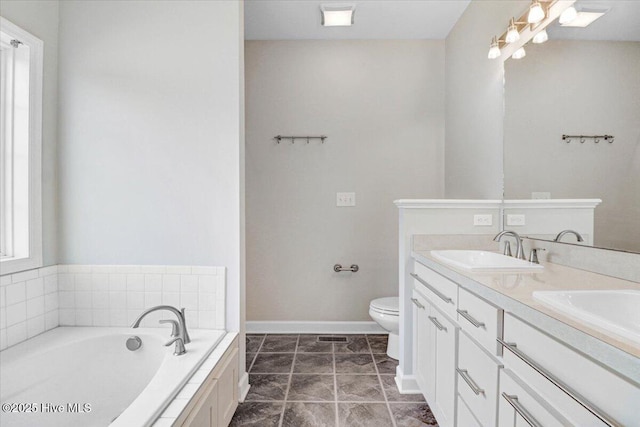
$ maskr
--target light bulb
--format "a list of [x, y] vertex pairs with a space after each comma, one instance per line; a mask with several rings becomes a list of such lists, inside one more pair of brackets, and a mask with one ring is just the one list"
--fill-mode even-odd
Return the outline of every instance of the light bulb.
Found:
[[527, 19], [528, 23], [535, 24], [541, 21], [545, 18], [545, 13], [539, 1], [538, 0], [534, 0], [530, 7]]
[[577, 11], [574, 6], [570, 6], [570, 7], [564, 10], [561, 14], [559, 18], [559, 23], [562, 25], [567, 24], [574, 20], [577, 16]]
[[523, 46], [513, 53], [512, 58], [515, 59], [520, 59], [525, 57], [526, 56], [526, 52]]
[[488, 57], [489, 59], [493, 59], [498, 58], [501, 54], [497, 37], [494, 36], [491, 43], [489, 52], [488, 53]]
[[533, 41], [534, 44], [540, 44], [546, 42], [548, 39], [548, 35], [546, 31], [546, 29], [544, 29], [538, 33], [534, 36], [532, 41]]
[[506, 43], [513, 43], [519, 40], [520, 36], [519, 32], [513, 18], [512, 18], [509, 25], [507, 34], [505, 38]]

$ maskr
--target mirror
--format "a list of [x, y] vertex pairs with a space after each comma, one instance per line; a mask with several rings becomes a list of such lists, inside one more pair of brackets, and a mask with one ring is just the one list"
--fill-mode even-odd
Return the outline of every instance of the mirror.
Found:
[[[505, 61], [504, 173], [505, 199], [551, 198], [556, 199], [603, 199], [595, 211], [594, 246], [636, 252], [640, 252], [640, 1], [614, 1], [598, 2], [577, 0], [575, 6], [578, 11], [607, 11], [604, 15], [585, 28], [561, 26], [556, 20], [547, 29], [549, 39], [546, 43], [525, 45], [526, 55], [523, 59]], [[563, 140], [563, 135], [579, 136]], [[612, 135], [614, 140], [606, 139], [602, 135]]]

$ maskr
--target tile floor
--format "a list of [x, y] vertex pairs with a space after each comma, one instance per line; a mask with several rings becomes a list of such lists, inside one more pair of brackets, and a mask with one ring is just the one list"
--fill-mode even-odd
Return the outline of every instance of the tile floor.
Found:
[[402, 395], [398, 393], [394, 380], [397, 362], [386, 355], [387, 335], [343, 335], [349, 340], [345, 343], [318, 342], [317, 335], [247, 335], [247, 367], [251, 388], [244, 403], [240, 404], [231, 423], [232, 426], [280, 427], [308, 427], [341, 426], [393, 427], [438, 426], [431, 411], [421, 395]]

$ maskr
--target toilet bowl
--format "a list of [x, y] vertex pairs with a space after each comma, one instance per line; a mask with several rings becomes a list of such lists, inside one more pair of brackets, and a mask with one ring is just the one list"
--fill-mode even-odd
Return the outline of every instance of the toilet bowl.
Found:
[[389, 332], [387, 351], [387, 355], [394, 359], [398, 359], [399, 355], [399, 297], [386, 297], [384, 298], [379, 298], [371, 301], [369, 309], [369, 316], [383, 328]]

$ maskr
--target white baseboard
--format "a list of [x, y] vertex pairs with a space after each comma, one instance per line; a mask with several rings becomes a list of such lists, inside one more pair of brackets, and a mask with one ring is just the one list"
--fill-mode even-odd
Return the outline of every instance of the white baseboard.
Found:
[[387, 332], [374, 321], [246, 321], [246, 333], [306, 333], [329, 334], [378, 334]]
[[416, 379], [414, 375], [405, 375], [398, 365], [396, 369], [395, 381], [400, 394], [421, 394]]
[[244, 402], [245, 399], [249, 391], [250, 387], [249, 381], [249, 377], [247, 372], [244, 372], [241, 377], [239, 381], [238, 387], [239, 393], [239, 402]]

